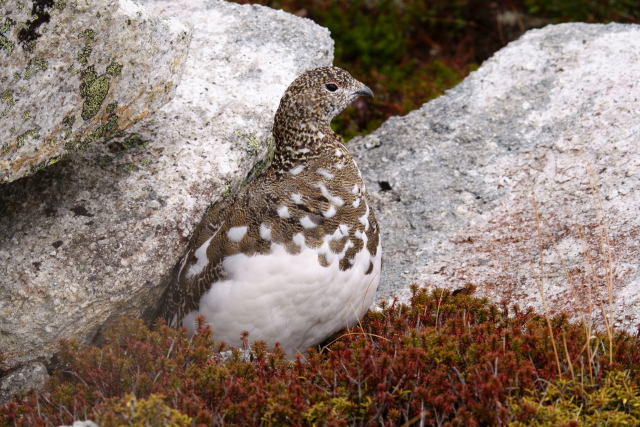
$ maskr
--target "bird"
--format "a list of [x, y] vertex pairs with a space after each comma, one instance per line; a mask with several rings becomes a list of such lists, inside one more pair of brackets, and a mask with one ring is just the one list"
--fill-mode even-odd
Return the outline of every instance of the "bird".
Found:
[[329, 122], [359, 96], [373, 96], [372, 90], [339, 67], [326, 66], [303, 72], [289, 85], [281, 99], [275, 115], [272, 130], [274, 149], [271, 164], [235, 195], [211, 205], [196, 229], [185, 255], [177, 265], [175, 277], [167, 288], [159, 315], [172, 327], [184, 327], [190, 335], [197, 333], [200, 315], [212, 329], [214, 340], [236, 347], [242, 346], [243, 333], [250, 343], [261, 341], [271, 345], [278, 343], [287, 356], [302, 353], [343, 329], [354, 326], [372, 305], [380, 279], [382, 253], [379, 230], [362, 175], [341, 137], [332, 130]]

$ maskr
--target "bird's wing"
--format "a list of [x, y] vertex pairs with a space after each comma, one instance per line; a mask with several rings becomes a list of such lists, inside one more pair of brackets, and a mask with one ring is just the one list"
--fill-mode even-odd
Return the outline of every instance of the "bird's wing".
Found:
[[233, 211], [233, 199], [222, 199], [209, 208], [196, 230], [190, 243], [187, 251], [175, 268], [170, 282], [165, 292], [159, 311], [158, 317], [162, 317], [173, 327], [179, 326], [183, 317], [192, 310], [196, 309], [201, 296], [210, 287], [211, 283], [219, 279], [224, 252], [220, 250], [220, 235], [225, 233], [228, 221], [234, 218], [227, 218]]
[[[277, 205], [279, 198], [268, 192], [250, 192], [245, 189], [233, 198], [220, 200], [209, 208], [194, 234], [188, 250], [180, 262], [175, 268], [173, 276], [165, 292], [158, 316], [164, 318], [168, 324], [175, 327], [180, 325], [185, 315], [198, 308], [202, 295], [209, 290], [214, 283], [225, 278], [223, 267], [223, 261], [226, 257], [241, 253], [249, 255], [268, 252], [271, 243], [261, 238], [259, 232], [262, 219], [271, 214], [269, 207]], [[232, 239], [234, 227], [237, 236], [242, 236], [237, 242]]]

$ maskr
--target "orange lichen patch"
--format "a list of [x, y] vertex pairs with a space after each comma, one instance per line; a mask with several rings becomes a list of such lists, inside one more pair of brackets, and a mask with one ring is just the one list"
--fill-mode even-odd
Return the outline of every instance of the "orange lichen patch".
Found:
[[131, 102], [125, 105], [119, 105], [115, 111], [118, 117], [118, 124], [120, 129], [124, 130], [141, 120], [150, 116], [153, 113], [147, 108], [145, 108], [140, 111], [139, 103], [141, 98], [145, 97], [145, 104], [150, 105], [154, 103], [157, 95], [165, 96], [167, 94], [172, 90], [174, 86], [170, 81], [165, 84], [159, 84], [154, 86], [148, 91], [142, 91], [138, 92]]

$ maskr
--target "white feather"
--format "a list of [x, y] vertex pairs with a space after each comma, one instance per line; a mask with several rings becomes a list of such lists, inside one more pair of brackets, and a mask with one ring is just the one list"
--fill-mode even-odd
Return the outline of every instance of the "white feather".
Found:
[[292, 175], [297, 175], [303, 171], [305, 167], [303, 166], [305, 165], [299, 165], [293, 168], [289, 171]]
[[231, 227], [227, 232], [227, 236], [230, 241], [234, 242], [238, 242], [242, 240], [245, 236], [247, 232], [248, 228], [248, 226], [238, 226], [234, 227]]
[[262, 223], [261, 223], [259, 231], [260, 237], [265, 240], [271, 240], [271, 230], [266, 224]]
[[[195, 332], [196, 318], [199, 314], [203, 315], [214, 331], [214, 339], [236, 346], [241, 344], [240, 338], [243, 331], [249, 331], [249, 341], [264, 341], [271, 345], [278, 341], [289, 356], [305, 350], [310, 346], [317, 344], [342, 328], [353, 326], [372, 304], [379, 281], [381, 262], [381, 246], [373, 258], [366, 248], [366, 235], [363, 235], [364, 245], [362, 250], [355, 256], [352, 267], [345, 271], [339, 269], [340, 258], [353, 243], [349, 240], [341, 254], [332, 253], [328, 245], [331, 240], [340, 236], [343, 230], [339, 228], [332, 236], [326, 236], [320, 248], [311, 248], [305, 245], [303, 233], [294, 236], [294, 242], [301, 246], [301, 251], [295, 255], [288, 253], [282, 244], [272, 243], [270, 254], [249, 256], [242, 254], [233, 255], [222, 261], [227, 279], [215, 283], [201, 298], [199, 309], [188, 314], [183, 320], [183, 324], [191, 333]], [[318, 254], [332, 254], [328, 267], [321, 266], [318, 261]], [[372, 262], [374, 271], [365, 275]]]
[[303, 227], [303, 228], [308, 229], [313, 228], [317, 226], [317, 224], [312, 221], [308, 215], [306, 215], [300, 219], [300, 222]]
[[186, 274], [186, 278], [188, 279], [202, 272], [209, 262], [207, 255], [207, 250], [211, 241], [215, 236], [217, 232], [207, 240], [195, 251], [196, 263], [190, 266]]
[[280, 218], [286, 219], [290, 217], [289, 211], [287, 206], [282, 206], [277, 209], [277, 213]]

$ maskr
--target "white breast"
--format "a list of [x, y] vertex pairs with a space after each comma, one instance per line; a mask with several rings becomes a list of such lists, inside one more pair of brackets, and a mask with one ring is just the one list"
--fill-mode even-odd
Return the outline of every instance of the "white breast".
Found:
[[[228, 279], [217, 282], [201, 298], [198, 310], [189, 313], [183, 320], [183, 326], [194, 334], [196, 317], [202, 313], [214, 332], [214, 340], [223, 341], [233, 346], [239, 346], [242, 331], [248, 331], [250, 341], [264, 341], [271, 346], [277, 341], [289, 356], [315, 345], [341, 329], [352, 326], [363, 316], [372, 304], [379, 281], [381, 264], [381, 246], [373, 258], [366, 248], [366, 234], [363, 249], [355, 256], [352, 268], [345, 271], [339, 270], [339, 256], [327, 257], [330, 266], [324, 267], [318, 263], [318, 253], [326, 253], [329, 238], [320, 248], [312, 249], [303, 244], [301, 252], [295, 255], [287, 253], [282, 245], [273, 243], [271, 254], [250, 256], [239, 254], [226, 258], [222, 264]], [[374, 267], [372, 273], [365, 275], [371, 261]]]

